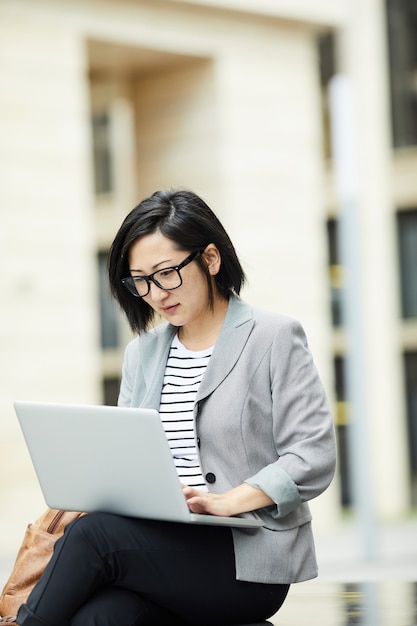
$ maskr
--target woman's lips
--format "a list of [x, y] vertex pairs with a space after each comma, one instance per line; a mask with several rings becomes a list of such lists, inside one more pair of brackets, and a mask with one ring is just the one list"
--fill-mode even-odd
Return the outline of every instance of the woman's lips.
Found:
[[173, 305], [165, 307], [162, 308], [162, 314], [165, 315], [170, 315], [176, 312], [178, 305], [179, 304], [174, 304], [176, 305]]

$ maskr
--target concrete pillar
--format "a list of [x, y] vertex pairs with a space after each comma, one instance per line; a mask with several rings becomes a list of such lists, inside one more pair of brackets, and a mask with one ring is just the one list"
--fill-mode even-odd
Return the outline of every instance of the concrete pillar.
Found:
[[368, 496], [373, 499], [376, 514], [381, 518], [397, 516], [405, 512], [409, 505], [409, 483], [407, 467], [405, 426], [406, 422], [403, 395], [402, 367], [399, 340], [398, 277], [395, 234], [395, 218], [390, 177], [391, 161], [390, 126], [388, 103], [387, 59], [385, 33], [385, 3], [381, 0], [357, 0], [352, 2], [350, 19], [339, 39], [339, 70], [348, 76], [352, 84], [357, 125], [356, 129], [358, 152], [358, 207], [359, 225], [357, 252], [363, 261], [361, 272], [361, 294], [364, 336], [362, 353], [365, 375], [365, 414], [359, 418], [368, 420], [370, 465], [372, 492]]
[[0, 281], [2, 292], [0, 314], [0, 400], [2, 453], [0, 459], [0, 517], [1, 521], [0, 552], [13, 554], [21, 540], [27, 523], [39, 516], [45, 506], [13, 409], [13, 401], [18, 399], [97, 402], [100, 393], [96, 360], [98, 348], [98, 326], [95, 263], [91, 250], [92, 233], [91, 188], [87, 87], [83, 42], [70, 32], [65, 23], [57, 24], [6, 6], [0, 7], [0, 71], [2, 78], [0, 97], [0, 167], [1, 173]]

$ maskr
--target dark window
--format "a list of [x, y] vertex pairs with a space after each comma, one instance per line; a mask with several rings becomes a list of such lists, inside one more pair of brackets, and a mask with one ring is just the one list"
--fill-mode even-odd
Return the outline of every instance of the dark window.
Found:
[[342, 300], [343, 296], [342, 287], [342, 268], [340, 263], [340, 259], [338, 241], [338, 222], [334, 219], [330, 219], [327, 223], [328, 258], [331, 307], [332, 322], [334, 326], [340, 326], [342, 323]]
[[404, 357], [406, 387], [407, 409], [408, 433], [410, 468], [412, 491], [412, 505], [417, 506], [417, 352], [406, 353]]
[[350, 507], [352, 503], [349, 462], [348, 405], [346, 401], [345, 382], [345, 363], [343, 358], [337, 357], [334, 362], [335, 372], [336, 398], [336, 426], [338, 449], [338, 457], [340, 477], [341, 493], [341, 503], [342, 507]]
[[110, 294], [107, 272], [107, 253], [98, 253], [98, 260], [99, 293], [100, 303], [100, 314], [101, 348], [106, 349], [117, 348], [119, 344], [119, 312], [115, 301]]
[[417, 209], [402, 212], [397, 213], [398, 231], [398, 240], [400, 268], [401, 302], [403, 318], [413, 318], [417, 317]]
[[392, 126], [393, 143], [394, 147], [417, 145], [417, 0], [387, 0], [387, 23], [390, 78]]
[[328, 32], [319, 36], [318, 41], [319, 61], [320, 79], [323, 87], [327, 86], [330, 80], [335, 73], [335, 40], [333, 32]]
[[330, 110], [329, 105], [329, 97], [328, 88], [329, 82], [336, 70], [335, 43], [334, 33], [328, 32], [319, 36], [318, 41], [318, 51], [319, 69], [321, 89], [321, 106], [323, 130], [323, 149], [325, 157], [330, 158], [331, 154]]
[[108, 193], [112, 191], [112, 172], [111, 153], [110, 130], [110, 118], [107, 113], [103, 113], [92, 116], [93, 151], [95, 190], [96, 194]]
[[116, 406], [118, 398], [120, 386], [120, 378], [105, 378], [103, 381], [103, 395], [104, 405], [111, 406]]

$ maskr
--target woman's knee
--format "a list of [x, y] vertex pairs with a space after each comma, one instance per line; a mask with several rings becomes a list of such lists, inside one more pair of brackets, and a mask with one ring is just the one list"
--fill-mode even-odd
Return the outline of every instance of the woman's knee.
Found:
[[110, 536], [113, 534], [107, 530], [114, 524], [112, 518], [116, 517], [109, 514], [99, 512], [85, 515], [71, 522], [65, 529], [63, 537], [58, 540], [56, 544], [56, 551], [60, 551], [64, 546], [73, 548], [87, 546], [100, 553], [107, 550], [111, 541]]
[[[141, 626], [147, 624], [164, 623], [166, 617], [170, 617], [164, 610], [157, 607], [150, 602], [142, 598], [137, 594], [129, 590], [116, 587], [107, 586], [100, 589], [79, 609], [70, 622], [70, 626], [84, 626], [88, 625], [107, 626]], [[168, 618], [168, 623], [172, 623]]]
[[82, 516], [70, 523], [65, 529], [64, 536], [72, 535], [73, 537], [80, 534], [87, 538], [96, 536], [103, 529], [105, 533], [107, 529], [113, 525], [115, 516], [107, 513], [99, 512], [94, 512]]

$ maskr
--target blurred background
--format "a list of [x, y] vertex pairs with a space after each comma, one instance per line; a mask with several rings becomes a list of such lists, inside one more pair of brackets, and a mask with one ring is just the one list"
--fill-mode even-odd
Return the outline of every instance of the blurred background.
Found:
[[[12, 563], [27, 523], [40, 516], [45, 506], [13, 409], [14, 399], [116, 404], [123, 352], [131, 333], [108, 294], [106, 267], [107, 250], [123, 218], [142, 198], [159, 188], [180, 187], [195, 190], [223, 220], [250, 280], [242, 296], [255, 305], [294, 316], [302, 322], [333, 408], [339, 449], [337, 474], [331, 488], [312, 505], [318, 536], [331, 534], [355, 517], [355, 507], [364, 505], [362, 520], [372, 534], [380, 525], [416, 520], [417, 492], [417, 0], [62, 0], [0, 0], [0, 287], [0, 561]], [[353, 122], [346, 126], [356, 148], [350, 155], [354, 184], [343, 186], [343, 164], [335, 162], [334, 123], [345, 126], [330, 97], [336, 75], [346, 77], [352, 94]], [[346, 365], [351, 347], [360, 366], [360, 399], [355, 416], [364, 426], [358, 448], [349, 433], [353, 414]], [[343, 246], [342, 213], [355, 208], [354, 231], [348, 246]], [[349, 328], [343, 311], [352, 299], [360, 306], [360, 328]], [[361, 469], [366, 503], [357, 503], [354, 474]]]

